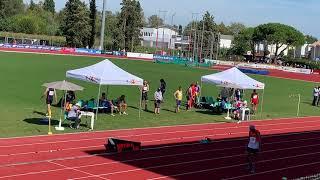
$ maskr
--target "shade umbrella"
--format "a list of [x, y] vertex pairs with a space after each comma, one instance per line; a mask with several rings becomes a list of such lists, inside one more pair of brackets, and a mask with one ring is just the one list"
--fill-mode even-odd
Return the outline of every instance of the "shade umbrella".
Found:
[[[80, 86], [70, 82], [63, 80], [64, 81], [59, 81], [48, 83], [44, 83], [42, 86], [49, 88], [51, 88], [59, 90], [63, 90], [64, 92], [64, 106], [66, 103], [66, 91], [77, 91], [81, 90], [81, 92], [84, 88]], [[55, 128], [57, 129], [55, 130], [63, 130], [65, 129], [61, 126], [62, 122], [61, 118], [62, 116], [62, 104], [61, 106], [61, 110], [60, 115], [59, 126]]]

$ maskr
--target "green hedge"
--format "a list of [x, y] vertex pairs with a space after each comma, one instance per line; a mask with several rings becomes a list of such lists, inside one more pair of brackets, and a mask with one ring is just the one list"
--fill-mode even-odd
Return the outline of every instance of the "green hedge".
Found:
[[5, 32], [1, 32], [0, 30], [0, 37], [9, 37], [17, 39], [32, 39], [45, 40], [51, 42], [53, 43], [51, 44], [60, 44], [64, 45], [66, 41], [65, 37], [59, 36], [55, 36], [39, 35], [29, 34], [21, 33]]
[[314, 69], [320, 69], [320, 64], [317, 62], [312, 60], [306, 59], [297, 59], [285, 58], [283, 61], [283, 63], [289, 63], [290, 66], [293, 66], [295, 64], [301, 66], [307, 66], [307, 68]]

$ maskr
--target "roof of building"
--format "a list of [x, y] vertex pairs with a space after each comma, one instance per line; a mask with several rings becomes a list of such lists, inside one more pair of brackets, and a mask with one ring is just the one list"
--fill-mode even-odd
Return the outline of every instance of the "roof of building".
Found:
[[320, 46], [320, 40], [318, 41], [313, 43], [311, 46]]
[[221, 34], [220, 37], [220, 39], [232, 40], [235, 38], [231, 35], [225, 35]]

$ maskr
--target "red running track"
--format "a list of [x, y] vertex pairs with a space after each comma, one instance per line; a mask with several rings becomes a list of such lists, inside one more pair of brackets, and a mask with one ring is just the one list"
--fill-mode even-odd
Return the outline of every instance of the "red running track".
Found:
[[[315, 174], [320, 172], [320, 117], [307, 117], [303, 118], [256, 121], [250, 122], [260, 130], [263, 136], [263, 146], [257, 162], [257, 171], [254, 175], [246, 172], [245, 149], [247, 141], [248, 122], [239, 124], [233, 123], [190, 125], [167, 127], [134, 129], [59, 135], [0, 139], [0, 179], [8, 179], [13, 180], [24, 179], [82, 179], [86, 180], [99, 179], [130, 179], [134, 180], [143, 179], [222, 179], [279, 179], [283, 177], [292, 178]], [[108, 137], [115, 137], [142, 142], [143, 149], [139, 152], [134, 152], [117, 154], [105, 152], [103, 145]], [[200, 144], [199, 140], [209, 136], [215, 140], [212, 144]]]
[[[303, 74], [299, 73], [287, 72], [279, 70], [268, 69], [269, 73], [268, 76], [280, 78], [284, 79], [297, 80], [305, 81], [310, 82], [320, 82], [320, 75], [314, 74]], [[217, 65], [212, 68], [219, 71], [222, 71], [230, 68], [233, 66], [229, 66]]]

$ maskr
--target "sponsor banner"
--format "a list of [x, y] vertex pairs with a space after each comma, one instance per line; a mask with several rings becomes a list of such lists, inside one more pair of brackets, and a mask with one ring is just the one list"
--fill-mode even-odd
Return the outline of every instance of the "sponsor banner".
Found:
[[100, 50], [90, 49], [80, 48], [76, 48], [74, 52], [79, 53], [94, 54], [101, 54], [101, 51]]
[[74, 53], [75, 52], [75, 48], [71, 48], [63, 47], [62, 49], [61, 47], [61, 52], [64, 53]]
[[139, 53], [127, 52], [127, 57], [132, 58], [137, 58], [148, 59], [152, 60], [154, 57], [154, 55], [153, 54]]
[[155, 60], [166, 61], [174, 61], [174, 57], [172, 56], [157, 55], [153, 55], [153, 59]]

